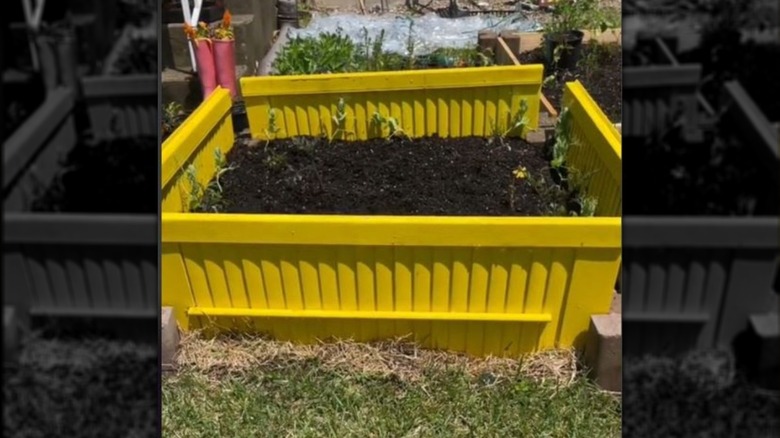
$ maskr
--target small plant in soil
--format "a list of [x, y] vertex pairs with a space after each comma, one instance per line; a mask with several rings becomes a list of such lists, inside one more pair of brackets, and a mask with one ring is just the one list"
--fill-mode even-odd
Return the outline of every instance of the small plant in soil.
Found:
[[275, 138], [277, 134], [281, 131], [277, 124], [276, 113], [276, 109], [270, 108], [268, 112], [268, 127], [265, 131], [266, 139], [266, 149], [271, 140]]
[[105, 141], [97, 144], [85, 143], [77, 144], [60, 163], [61, 169], [48, 187], [41, 186], [36, 189], [37, 195], [31, 206], [32, 211], [51, 212], [88, 213], [155, 213], [159, 210], [155, 194], [159, 189], [157, 185], [157, 165], [152, 157], [158, 154], [158, 141], [156, 136], [148, 136]]
[[554, 137], [547, 142], [548, 148], [547, 154], [550, 158], [549, 168], [552, 184], [544, 179], [533, 178], [529, 175], [529, 182], [540, 195], [546, 200], [547, 212], [552, 215], [564, 215], [568, 213], [575, 216], [594, 216], [599, 199], [587, 195], [585, 189], [589, 183], [593, 173], [585, 173], [567, 163], [567, 157], [572, 147], [578, 147], [579, 143], [572, 137], [571, 114], [568, 108], [563, 108], [556, 123]]
[[223, 189], [221, 179], [226, 173], [235, 169], [236, 167], [228, 164], [227, 159], [220, 149], [216, 149], [214, 158], [216, 170], [214, 178], [205, 186], [198, 181], [197, 174], [197, 170], [193, 164], [189, 165], [186, 170], [186, 176], [190, 185], [190, 192], [188, 196], [187, 204], [190, 212], [219, 212], [224, 208]]
[[177, 127], [183, 122], [186, 117], [186, 114], [181, 105], [177, 102], [170, 102], [163, 108], [162, 129], [162, 136], [163, 140], [170, 136]]
[[[193, 209], [205, 212], [227, 212], [246, 213], [309, 214], [364, 214], [486, 216], [593, 216], [598, 202], [584, 192], [591, 176], [569, 165], [561, 158], [553, 165], [552, 144], [549, 150], [529, 144], [520, 138], [505, 138], [507, 147], [496, 147], [485, 137], [449, 138], [432, 137], [411, 139], [405, 134], [396, 120], [376, 112], [375, 125], [383, 130], [381, 137], [355, 142], [333, 141], [327, 136], [271, 140], [266, 148], [253, 148], [240, 141], [231, 151], [228, 158], [235, 172], [220, 172], [218, 182], [193, 192]], [[400, 142], [387, 141], [398, 136], [406, 138]], [[523, 120], [522, 112], [512, 120]]]
[[497, 122], [494, 123], [492, 129], [492, 135], [489, 139], [489, 144], [497, 141], [503, 146], [509, 148], [509, 144], [505, 140], [510, 134], [514, 132], [521, 137], [525, 135], [530, 121], [526, 114], [528, 110], [528, 104], [527, 99], [522, 99], [518, 111], [512, 116], [508, 127], [500, 127]]
[[340, 97], [336, 105], [336, 114], [331, 117], [334, 123], [333, 132], [328, 140], [331, 142], [337, 137], [335, 136], [341, 135], [341, 139], [343, 140], [347, 134], [354, 134], [354, 131], [348, 131], [346, 128], [347, 113], [345, 100]]
[[384, 132], [385, 127], [388, 133], [386, 137], [388, 141], [394, 138], [405, 138], [411, 141], [411, 139], [401, 127], [399, 122], [395, 117], [384, 116], [378, 112], [375, 112], [372, 117], [372, 123]]
[[564, 88], [567, 82], [578, 80], [585, 86], [589, 93], [612, 122], [620, 122], [622, 114], [622, 67], [623, 59], [620, 45], [613, 43], [599, 43], [592, 40], [582, 45], [582, 57], [573, 69], [556, 68], [546, 60], [543, 48], [539, 48], [521, 53], [518, 58], [522, 64], [545, 64], [545, 78], [542, 85], [544, 94], [555, 108], [561, 108]]

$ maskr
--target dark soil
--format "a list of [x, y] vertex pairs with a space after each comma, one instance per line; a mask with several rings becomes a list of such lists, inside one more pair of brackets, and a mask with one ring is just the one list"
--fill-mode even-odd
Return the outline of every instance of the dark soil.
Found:
[[303, 138], [271, 142], [266, 150], [264, 142], [251, 147], [241, 142], [228, 154], [228, 162], [236, 168], [222, 176], [224, 211], [238, 213], [432, 215], [489, 216], [536, 216], [545, 214], [545, 201], [531, 186], [530, 181], [514, 178], [513, 171], [520, 165], [525, 166], [533, 177], [550, 181], [548, 161], [543, 147], [530, 145], [521, 140], [513, 139], [505, 140], [512, 150], [496, 141], [492, 144], [484, 138], [443, 139], [434, 137], [409, 141], [402, 139], [328, 143], [327, 139]]
[[623, 198], [623, 212], [627, 215], [717, 215], [729, 216], [776, 215], [780, 212], [780, 184], [776, 167], [764, 165], [747, 143], [731, 140], [732, 136], [724, 130], [702, 144], [689, 144], [682, 139], [678, 132], [671, 133], [667, 138], [658, 140], [652, 139], [634, 144], [628, 144], [623, 147], [632, 152], [623, 156], [624, 170], [623, 183], [630, 188], [631, 196]]
[[148, 137], [115, 140], [92, 145], [83, 143], [76, 146], [68, 155], [63, 164], [63, 170], [55, 179], [54, 183], [44, 191], [32, 205], [32, 211], [84, 213], [156, 213], [158, 209], [158, 159], [152, 159], [159, 156], [156, 137]]
[[31, 77], [29, 82], [19, 83], [9, 83], [3, 82], [2, 87], [2, 94], [4, 98], [2, 137], [3, 142], [9, 138], [43, 103], [45, 99], [45, 89], [42, 81], [38, 75]]
[[776, 62], [780, 57], [780, 44], [739, 43], [725, 39], [715, 39], [714, 37], [704, 40], [701, 47], [693, 51], [681, 54], [679, 58], [680, 62], [697, 63], [702, 63], [702, 77], [709, 77], [708, 83], [704, 85], [702, 93], [711, 103], [717, 107], [721, 96], [720, 90], [724, 81], [737, 79], [765, 115], [771, 121], [780, 121], [780, 83], [777, 72]]
[[519, 54], [519, 61], [523, 64], [545, 64], [545, 78], [553, 74], [556, 80], [543, 86], [543, 92], [554, 108], [560, 111], [565, 83], [578, 80], [582, 83], [589, 93], [612, 122], [617, 123], [621, 122], [622, 114], [622, 52], [620, 46], [614, 43], [597, 43], [589, 42], [582, 45], [582, 57], [574, 70], [558, 69], [551, 68], [546, 61], [542, 47]]

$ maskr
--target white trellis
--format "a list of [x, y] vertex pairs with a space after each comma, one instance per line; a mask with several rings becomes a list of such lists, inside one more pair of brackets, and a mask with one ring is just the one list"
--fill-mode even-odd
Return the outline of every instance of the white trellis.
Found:
[[[201, 12], [203, 0], [194, 0], [194, 8], [190, 10], [190, 0], [181, 0], [184, 22], [194, 27], [197, 27], [199, 16]], [[197, 69], [193, 44], [192, 40], [188, 40], [188, 44], [193, 72], [197, 72]]]
[[[39, 30], [42, 16], [42, 12], [45, 4], [45, 0], [22, 0], [23, 8], [24, 8], [25, 20], [28, 27], [35, 33]], [[39, 64], [36, 47], [32, 38], [28, 38], [28, 42], [30, 47], [32, 63], [35, 70], [39, 70]]]

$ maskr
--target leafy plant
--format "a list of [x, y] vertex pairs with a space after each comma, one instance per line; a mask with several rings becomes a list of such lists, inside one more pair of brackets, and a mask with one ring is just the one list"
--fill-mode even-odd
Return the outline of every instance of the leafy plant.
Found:
[[619, 11], [601, 6], [599, 0], [557, 0], [552, 13], [550, 22], [545, 26], [545, 34], [552, 37], [563, 35], [572, 31], [585, 29], [590, 30], [598, 30], [602, 32], [615, 25], [619, 20]]
[[382, 116], [379, 112], [374, 112], [372, 119], [372, 123], [376, 124], [380, 129], [384, 129], [385, 125], [388, 129], [389, 133], [386, 138], [389, 140], [394, 137], [399, 137], [403, 136], [410, 140], [411, 139], [400, 126], [400, 124], [396, 118], [392, 117], [386, 117]]
[[[593, 173], [585, 173], [567, 163], [567, 156], [571, 147], [577, 144], [572, 135], [571, 125], [572, 121], [569, 109], [564, 107], [555, 126], [555, 133], [551, 143], [549, 173], [550, 171], [550, 179], [534, 175], [523, 166], [519, 166], [513, 170], [514, 181], [521, 180], [526, 181], [544, 201], [546, 213], [555, 216], [567, 215], [578, 216], [591, 216], [595, 215], [598, 199], [586, 193]], [[509, 204], [514, 204], [511, 198]]]
[[274, 170], [279, 170], [287, 165], [287, 155], [283, 152], [276, 151], [272, 151], [265, 157], [265, 163], [268, 168]]
[[339, 134], [343, 135], [352, 132], [346, 130], [346, 122], [347, 116], [345, 99], [339, 98], [336, 106], [337, 108], [336, 114], [331, 117], [334, 123], [334, 130], [332, 134], [329, 139], [330, 143]]
[[555, 128], [555, 139], [553, 144], [551, 165], [555, 169], [559, 169], [564, 166], [567, 155], [572, 143], [571, 120], [571, 115], [568, 108], [564, 107], [559, 115]]
[[491, 126], [491, 135], [488, 141], [489, 145], [498, 139], [501, 145], [511, 149], [507, 143], [506, 145], [505, 138], [514, 131], [518, 131], [521, 136], [524, 135], [531, 120], [527, 117], [528, 107], [527, 99], [522, 99], [517, 112], [512, 115], [508, 126], [503, 127], [494, 121]]
[[355, 71], [356, 61], [356, 56], [358, 48], [352, 40], [339, 29], [335, 32], [323, 33], [316, 37], [297, 37], [288, 42], [280, 52], [273, 64], [273, 69], [276, 75], [301, 75], [331, 73], [341, 73]]
[[513, 115], [508, 128], [503, 134], [504, 138], [505, 137], [514, 131], [518, 131], [520, 135], [524, 135], [527, 128], [531, 120], [527, 116], [528, 108], [528, 104], [527, 99], [521, 99], [518, 111]]
[[170, 102], [163, 108], [162, 129], [163, 138], [168, 136], [184, 121], [185, 114], [181, 105], [177, 102]]
[[552, 54], [552, 65], [557, 65], [564, 52], [573, 49], [567, 42], [567, 35], [574, 31], [590, 30], [594, 33], [603, 32], [612, 27], [620, 24], [619, 11], [600, 6], [599, 0], [557, 0], [550, 21], [545, 27], [544, 35], [547, 40], [556, 44]]
[[205, 186], [198, 181], [197, 174], [197, 170], [194, 164], [190, 164], [185, 171], [186, 176], [190, 185], [190, 191], [188, 195], [188, 208], [190, 212], [219, 212], [224, 203], [222, 197], [223, 188], [219, 179], [226, 173], [236, 168], [232, 165], [228, 165], [226, 158], [220, 149], [216, 149], [214, 154], [215, 164], [215, 177]]
[[276, 119], [276, 109], [270, 108], [268, 112], [268, 126], [265, 130], [266, 140], [265, 149], [267, 149], [269, 144], [271, 140], [275, 138], [277, 134], [282, 130], [278, 127]]

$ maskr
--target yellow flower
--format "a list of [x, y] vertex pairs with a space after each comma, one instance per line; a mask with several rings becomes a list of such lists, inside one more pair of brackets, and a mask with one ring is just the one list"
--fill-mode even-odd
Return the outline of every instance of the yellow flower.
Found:
[[519, 167], [513, 171], [513, 175], [518, 179], [526, 179], [528, 176], [528, 172], [526, 168], [527, 167], [522, 166], [520, 167]]

